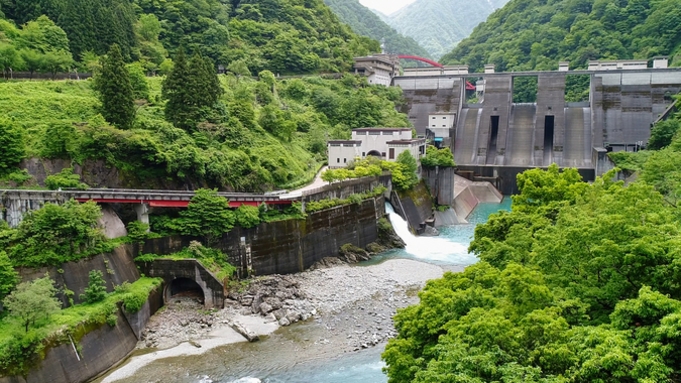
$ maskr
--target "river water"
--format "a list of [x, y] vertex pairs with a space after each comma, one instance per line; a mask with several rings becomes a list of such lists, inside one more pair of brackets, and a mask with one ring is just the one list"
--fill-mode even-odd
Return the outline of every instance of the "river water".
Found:
[[[158, 360], [139, 370], [132, 377], [125, 379], [119, 383], [147, 382], [180, 383], [253, 383], [261, 381], [268, 383], [386, 383], [388, 378], [382, 373], [383, 362], [379, 359], [384, 347], [380, 345], [334, 358], [321, 357], [301, 363], [296, 360], [296, 349], [282, 350], [282, 345], [292, 345], [316, 337], [314, 325], [301, 324], [281, 329], [264, 342], [233, 344], [211, 350], [199, 356], [183, 356]], [[467, 252], [476, 224], [485, 222], [493, 212], [510, 209], [510, 198], [505, 198], [501, 204], [486, 203], [479, 205], [468, 218], [469, 224], [458, 225], [441, 228], [439, 237], [415, 237], [409, 232], [406, 222], [394, 212], [388, 203], [386, 207], [396, 232], [406, 242], [406, 248], [389, 251], [364, 264], [368, 265], [394, 258], [416, 259], [455, 269], [477, 262], [477, 258]]]

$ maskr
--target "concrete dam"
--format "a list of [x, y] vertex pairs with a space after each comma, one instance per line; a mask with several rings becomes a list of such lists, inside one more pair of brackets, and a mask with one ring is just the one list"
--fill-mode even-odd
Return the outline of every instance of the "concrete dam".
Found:
[[[505, 194], [516, 192], [515, 175], [529, 168], [542, 167], [555, 163], [561, 167], [576, 167], [587, 181], [611, 168], [606, 155], [608, 151], [635, 150], [648, 142], [652, 123], [674, 102], [670, 96], [681, 92], [681, 68], [649, 68], [570, 71], [454, 74], [436, 75], [411, 73], [393, 78], [393, 85], [402, 87], [407, 102], [402, 111], [408, 114], [419, 135], [433, 134], [429, 129], [446, 128], [434, 123], [444, 114], [453, 121], [447, 128], [445, 141], [451, 148], [459, 170], [481, 177], [495, 179], [498, 187]], [[514, 79], [519, 77], [535, 77], [537, 85], [535, 103], [513, 103]], [[582, 102], [566, 102], [566, 80], [569, 76], [588, 76], [589, 100]], [[466, 104], [466, 80], [477, 82], [477, 103]]]

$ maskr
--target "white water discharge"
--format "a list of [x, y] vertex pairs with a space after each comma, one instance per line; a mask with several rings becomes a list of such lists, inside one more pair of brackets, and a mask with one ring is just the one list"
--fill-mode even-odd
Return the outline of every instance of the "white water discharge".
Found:
[[[440, 237], [426, 237], [416, 236], [410, 232], [406, 221], [394, 211], [393, 206], [386, 202], [386, 211], [397, 235], [401, 237], [406, 244], [405, 252], [417, 259], [448, 263], [462, 265], [468, 265], [477, 262], [477, 258], [473, 255], [468, 253], [467, 249], [470, 241], [470, 231], [468, 230], [459, 234], [454, 232], [442, 232]], [[452, 227], [451, 230], [456, 230], [456, 227]]]

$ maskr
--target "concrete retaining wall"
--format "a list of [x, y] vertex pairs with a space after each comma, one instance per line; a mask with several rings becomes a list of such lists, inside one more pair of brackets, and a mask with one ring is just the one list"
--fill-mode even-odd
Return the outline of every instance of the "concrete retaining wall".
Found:
[[149, 318], [161, 306], [161, 295], [158, 291], [151, 294], [141, 310], [136, 313], [125, 313], [123, 309], [119, 309], [115, 327], [105, 324], [94, 330], [87, 333], [79, 342], [80, 349], [77, 353], [73, 345], [69, 342], [47, 349], [45, 358], [38, 367], [30, 371], [27, 377], [0, 377], [0, 383], [79, 383], [88, 381], [110, 368], [128, 355], [135, 347], [141, 333]]
[[404, 193], [393, 192], [391, 195], [391, 203], [397, 213], [407, 221], [411, 231], [417, 234], [421, 233], [426, 221], [433, 217], [433, 201], [423, 181], [409, 191]]
[[[17, 269], [22, 281], [29, 281], [44, 277], [46, 273], [53, 279], [59, 290], [66, 288], [74, 292], [73, 299], [75, 304], [81, 303], [80, 294], [83, 294], [89, 282], [89, 271], [94, 270], [100, 270], [106, 283], [107, 291], [112, 292], [115, 285], [119, 285], [126, 281], [132, 283], [141, 277], [134, 262], [134, 247], [130, 245], [122, 245], [110, 253], [102, 254], [74, 262], [65, 263], [58, 267], [22, 268]], [[57, 297], [62, 301], [64, 308], [69, 306], [69, 300], [61, 291]]]
[[467, 216], [472, 212], [479, 203], [484, 202], [489, 202], [500, 203], [503, 199], [503, 195], [488, 182], [474, 182], [455, 174], [455, 181], [454, 200], [453, 207], [460, 221], [464, 223]]
[[205, 301], [204, 308], [224, 308], [224, 287], [221, 281], [213, 274], [197, 261], [193, 259], [172, 260], [166, 259], [160, 259], [152, 262], [145, 263], [142, 267], [144, 274], [151, 277], [158, 277], [163, 278], [165, 286], [163, 296], [163, 302], [167, 303], [170, 298], [170, 287], [173, 281], [177, 278], [187, 278], [196, 281], [203, 291]]
[[[255, 228], [247, 229], [236, 227], [222, 238], [217, 247], [230, 256], [230, 263], [238, 267], [238, 271], [241, 276], [250, 275], [287, 274], [303, 271], [322, 258], [338, 256], [338, 250], [341, 245], [349, 243], [362, 248], [377, 240], [377, 220], [385, 215], [384, 197], [366, 200], [359, 204], [346, 205], [308, 214], [305, 220], [287, 220], [261, 224]], [[167, 255], [181, 250], [197, 238], [185, 237], [166, 237], [147, 240], [141, 248], [144, 253]]]

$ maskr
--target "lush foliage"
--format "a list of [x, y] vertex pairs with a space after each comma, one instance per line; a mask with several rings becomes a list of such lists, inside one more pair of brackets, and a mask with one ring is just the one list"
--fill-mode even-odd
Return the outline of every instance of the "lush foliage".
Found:
[[5, 296], [15, 287], [19, 280], [18, 274], [15, 270], [8, 256], [5, 251], [0, 251], [0, 300], [4, 299]]
[[367, 192], [359, 194], [354, 194], [345, 199], [335, 198], [307, 202], [305, 209], [306, 213], [311, 213], [335, 207], [340, 206], [354, 204], [358, 204], [367, 199], [376, 197], [381, 195], [385, 192], [386, 188], [381, 185]]
[[[49, 50], [51, 56], [63, 52], [69, 61], [60, 70], [69, 69], [73, 63], [72, 56], [86, 69], [91, 57], [105, 54], [113, 44], [118, 44], [126, 61], [139, 59], [147, 71], [168, 70], [167, 55], [183, 46], [191, 53], [199, 53], [226, 67], [233, 62], [241, 60], [254, 73], [267, 69], [279, 73], [305, 73], [323, 71], [339, 72], [351, 69], [352, 57], [380, 51], [378, 42], [353, 34], [348, 27], [342, 24], [320, 0], [275, 0], [267, 2], [227, 2], [219, 0], [170, 0], [162, 2], [147, 0], [2, 0], [0, 9], [8, 19], [19, 25], [41, 22], [41, 28], [31, 25], [29, 32], [23, 33], [23, 26], [21, 35], [38, 36], [38, 41], [53, 40], [59, 42], [58, 49]], [[3, 21], [10, 28], [18, 29], [10, 23]], [[32, 53], [41, 51], [32, 48]]]
[[106, 121], [120, 129], [127, 129], [131, 127], [135, 116], [134, 97], [129, 73], [122, 56], [121, 51], [118, 45], [114, 44], [111, 48], [106, 56], [101, 59], [101, 71], [98, 72], [95, 80], [94, 87], [97, 92], [102, 105], [101, 112]]
[[322, 175], [322, 180], [330, 183], [350, 179], [371, 176], [378, 176], [386, 171], [391, 173], [393, 184], [397, 190], [407, 190], [414, 186], [418, 181], [418, 177], [416, 173], [418, 165], [412, 155], [407, 151], [403, 151], [398, 157], [396, 162], [384, 161], [374, 157], [369, 156], [364, 159], [356, 159], [350, 163], [347, 168], [333, 169], [327, 169]]
[[423, 166], [433, 167], [437, 166], [444, 167], [452, 167], [456, 166], [453, 157], [452, 151], [448, 148], [444, 148], [438, 149], [436, 147], [428, 145], [426, 149], [426, 154], [422, 157], [420, 161]]
[[674, 137], [681, 127], [681, 119], [670, 119], [668, 120], [662, 121], [654, 125], [651, 131], [650, 138], [648, 142], [647, 149], [654, 150], [658, 150], [670, 145]]
[[188, 247], [179, 252], [173, 254], [162, 256], [151, 254], [145, 254], [140, 256], [135, 259], [136, 262], [152, 262], [156, 259], [195, 259], [210, 271], [220, 280], [224, 282], [228, 279], [233, 276], [237, 269], [229, 263], [229, 256], [216, 249], [204, 246], [200, 243], [196, 241], [192, 241]]
[[[18, 376], [25, 375], [32, 366], [44, 357], [43, 349], [48, 346], [53, 346], [72, 341], [69, 336], [77, 343], [87, 332], [106, 324], [115, 327], [118, 317], [118, 304], [122, 303], [125, 310], [131, 313], [138, 311], [147, 299], [150, 292], [158, 288], [163, 280], [159, 278], [142, 278], [131, 284], [125, 283], [116, 287], [114, 293], [108, 294], [104, 300], [93, 304], [83, 304], [74, 306], [54, 312], [49, 318], [36, 319], [35, 326], [30, 326], [28, 332], [25, 331], [22, 321], [13, 316], [9, 316], [0, 321], [0, 376]], [[49, 296], [46, 290], [37, 299], [29, 298], [30, 304], [44, 300]], [[52, 282], [48, 279], [42, 282], [44, 290], [50, 289], [47, 285], [52, 286]], [[38, 308], [44, 313], [43, 308]]]
[[55, 296], [56, 290], [51, 279], [47, 276], [30, 282], [23, 282], [17, 285], [15, 289], [2, 301], [9, 312], [11, 317], [17, 318], [23, 326], [26, 333], [29, 331], [29, 326], [35, 326], [37, 321], [49, 318], [49, 316], [61, 309], [61, 304]]
[[210, 109], [214, 107], [223, 91], [215, 70], [214, 65], [210, 59], [204, 58], [199, 54], [195, 54], [188, 62], [185, 57], [184, 52], [181, 48], [175, 58], [173, 68], [163, 81], [163, 97], [168, 100], [165, 106], [165, 117], [176, 126], [186, 129], [195, 129], [197, 123], [201, 121], [201, 113], [210, 113]]
[[89, 280], [88, 285], [85, 289], [83, 295], [81, 295], [81, 300], [82, 300], [89, 304], [95, 303], [104, 300], [107, 294], [106, 289], [106, 283], [103, 277], [103, 273], [99, 270], [91, 270], [89, 273]]
[[[159, 101], [161, 79], [148, 77], [150, 99], [148, 103], [140, 103], [132, 130], [121, 130], [110, 127], [98, 113], [99, 104], [87, 82], [28, 82], [0, 83], [0, 107], [7, 116], [14, 119], [10, 126], [12, 131], [25, 133], [0, 136], [18, 142], [17, 147], [21, 152], [11, 158], [38, 157], [72, 159], [81, 164], [89, 160], [100, 159], [119, 170], [120, 177], [132, 187], [149, 188], [197, 188], [203, 186], [222, 190], [251, 191], [296, 187], [312, 179], [326, 157], [326, 139], [349, 138], [351, 128], [366, 126], [410, 126], [406, 116], [395, 111], [395, 104], [402, 101], [401, 89], [370, 86], [362, 79], [349, 75], [340, 80], [326, 80], [316, 77], [278, 81], [264, 73], [260, 81], [220, 75], [224, 92], [217, 104], [195, 122], [196, 129], [190, 132], [172, 126], [164, 120], [164, 103]], [[18, 160], [14, 159], [6, 165], [13, 171]], [[261, 124], [266, 123], [267, 131]]]
[[103, 251], [107, 243], [98, 223], [101, 213], [99, 207], [93, 202], [79, 203], [72, 200], [59, 205], [47, 203], [40, 209], [27, 213], [17, 229], [0, 229], [0, 244], [6, 246], [8, 255], [15, 266], [38, 267], [53, 265], [59, 265], [64, 262], [73, 261]]
[[384, 45], [385, 52], [393, 54], [409, 54], [424, 57], [431, 55], [412, 38], [403, 36], [387, 24], [379, 17], [356, 0], [324, 0], [324, 2], [338, 17], [343, 22], [349, 25], [355, 33], [382, 42]]
[[245, 204], [238, 207], [234, 212], [236, 224], [243, 228], [251, 228], [257, 226], [261, 222], [260, 211], [258, 207], [246, 205]]
[[519, 195], [513, 197], [512, 211], [493, 215], [487, 223], [478, 226], [470, 250], [480, 257], [480, 262], [458, 274], [446, 273], [444, 278], [429, 282], [420, 295], [421, 303], [398, 312], [395, 321], [400, 335], [389, 342], [384, 355], [390, 382], [460, 381], [475, 382], [500, 381], [549, 382], [654, 382], [673, 381], [679, 372], [678, 318], [681, 314], [681, 293], [676, 266], [679, 261], [678, 245], [681, 235], [678, 212], [652, 187], [640, 181], [625, 187], [622, 182], [611, 182], [612, 172], [590, 184], [582, 182], [576, 170], [570, 169], [561, 172], [554, 166], [546, 170], [530, 170], [518, 176]]
[[442, 58], [443, 63], [466, 63], [474, 71], [481, 71], [486, 63], [494, 63], [497, 71], [544, 70], [557, 69], [558, 61], [569, 60], [571, 68], [586, 68], [589, 60], [602, 59], [622, 59], [639, 58], [648, 59], [658, 55], [674, 56], [680, 52], [678, 42], [681, 38], [681, 10], [676, 0], [649, 1], [645, 0], [633, 0], [614, 2], [606, 0], [587, 1], [581, 0], [564, 0], [547, 2], [542, 0], [511, 0], [506, 6], [495, 12], [466, 39], [459, 43], [453, 51]]
[[217, 191], [208, 189], [199, 189], [191, 199], [187, 208], [180, 213], [180, 218], [176, 219], [171, 225], [175, 230], [184, 235], [194, 236], [203, 238], [208, 246], [213, 245], [225, 233], [229, 232], [232, 228], [235, 222], [234, 212], [229, 209], [229, 204], [227, 199], [218, 195]]
[[47, 176], [45, 180], [45, 186], [51, 190], [55, 190], [63, 188], [74, 188], [83, 190], [88, 188], [87, 184], [80, 182], [80, 176], [73, 173], [73, 167], [69, 167], [63, 169], [58, 173]]
[[19, 129], [9, 120], [2, 118], [0, 120], [0, 147], [4, 148], [0, 154], [0, 176], [3, 176], [11, 172], [20, 161], [24, 158], [25, 152], [25, 145], [23, 131]]

